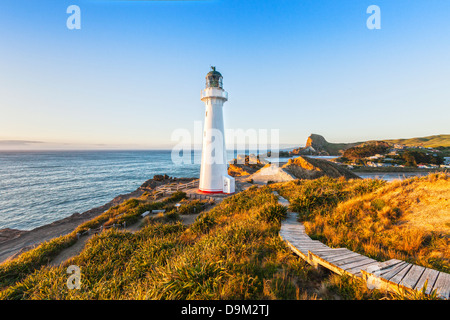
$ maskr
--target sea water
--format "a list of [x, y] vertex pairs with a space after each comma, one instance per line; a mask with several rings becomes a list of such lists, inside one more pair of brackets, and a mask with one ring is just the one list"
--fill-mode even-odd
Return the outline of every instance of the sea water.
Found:
[[[147, 180], [158, 174], [166, 174], [173, 177], [199, 177], [200, 168], [201, 150], [192, 153], [189, 161], [182, 163], [172, 161], [172, 152], [168, 150], [153, 150], [151, 151], [54, 151], [0, 152], [0, 229], [7, 228], [13, 228], [23, 230], [30, 230], [53, 222], [69, 216], [76, 212], [81, 213], [93, 208], [106, 204], [116, 196], [134, 191]], [[389, 180], [393, 178], [402, 179], [405, 174], [366, 174], [361, 177], [379, 178]], [[228, 151], [228, 159], [232, 159], [244, 151]]]
[[134, 191], [147, 180], [158, 174], [166, 174], [173, 177], [199, 177], [200, 165], [196, 163], [199, 156], [197, 152], [193, 156], [192, 163], [177, 164], [172, 161], [171, 150], [151, 151], [72, 151], [0, 152], [0, 228], [14, 228], [24, 230], [29, 230], [69, 216], [76, 212], [81, 213], [95, 207], [103, 205], [119, 195]]

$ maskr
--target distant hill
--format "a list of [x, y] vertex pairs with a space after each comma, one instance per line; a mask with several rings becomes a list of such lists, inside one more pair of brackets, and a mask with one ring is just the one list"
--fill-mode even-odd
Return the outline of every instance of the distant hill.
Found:
[[343, 157], [354, 160], [363, 158], [373, 156], [377, 154], [384, 154], [388, 152], [390, 148], [390, 144], [384, 141], [369, 141], [362, 144], [346, 149], [343, 154]]
[[323, 136], [316, 134], [312, 134], [307, 138], [306, 146], [295, 149], [291, 151], [291, 155], [322, 155], [339, 156], [343, 155], [346, 150], [365, 144], [381, 143], [384, 142], [391, 144], [400, 144], [408, 146], [417, 146], [437, 148], [438, 147], [450, 147], [450, 135], [444, 135], [446, 134], [423, 137], [419, 137], [407, 139], [394, 139], [378, 141], [373, 140], [350, 143], [329, 143]]
[[408, 146], [415, 146], [430, 147], [434, 148], [439, 147], [450, 147], [450, 134], [443, 134], [441, 135], [435, 135], [431, 136], [414, 138], [406, 139], [400, 139], [384, 140], [384, 141], [395, 144], [402, 144]]
[[298, 148], [293, 150], [292, 153], [294, 155], [334, 155], [338, 156], [343, 154], [342, 153], [347, 149], [358, 145], [364, 142], [346, 143], [331, 143], [327, 141], [323, 136], [316, 134], [312, 134], [308, 137], [305, 148]]

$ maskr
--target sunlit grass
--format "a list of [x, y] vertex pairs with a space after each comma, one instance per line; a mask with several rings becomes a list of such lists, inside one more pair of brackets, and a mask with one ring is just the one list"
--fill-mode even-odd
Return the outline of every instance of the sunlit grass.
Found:
[[[158, 217], [145, 219], [142, 228], [133, 233], [112, 228], [91, 237], [81, 253], [58, 267], [46, 266], [50, 258], [75, 241], [74, 234], [54, 239], [12, 261], [0, 265], [0, 279], [3, 289], [0, 295], [1, 299], [429, 299], [426, 295], [405, 293], [387, 294], [368, 289], [362, 281], [336, 275], [322, 269], [317, 270], [293, 254], [279, 236], [280, 223], [286, 215], [286, 208], [278, 204], [278, 198], [271, 192], [276, 190], [291, 202], [290, 210], [298, 211], [309, 235], [334, 247], [343, 246], [380, 260], [398, 258], [445, 271], [448, 267], [448, 239], [419, 228], [413, 228], [402, 220], [407, 216], [404, 205], [409, 205], [405, 198], [401, 202], [397, 193], [404, 189], [418, 190], [421, 185], [446, 183], [448, 176], [439, 175], [388, 184], [378, 180], [353, 180], [322, 178], [315, 180], [300, 180], [283, 183], [276, 183], [260, 188], [256, 186], [226, 199], [210, 210], [201, 213], [192, 225], [186, 226], [177, 220], [179, 213], [191, 213], [194, 207], [200, 209], [200, 203], [183, 201], [184, 195], [180, 193], [160, 202], [152, 202], [143, 197], [126, 202], [109, 210], [99, 217], [79, 227], [77, 231], [98, 226], [102, 223], [118, 223], [124, 221], [132, 221], [144, 211], [165, 208], [166, 212]], [[81, 267], [81, 290], [69, 290], [66, 285], [68, 277], [66, 270], [70, 264]], [[173, 205], [177, 202], [183, 203], [177, 210]]]
[[[385, 184], [376, 180], [348, 181], [341, 181], [326, 179], [319, 179], [312, 182], [306, 181], [279, 186], [280, 192], [292, 201], [291, 208], [299, 213], [309, 235], [324, 242], [333, 247], [345, 247], [375, 259], [381, 260], [398, 259], [446, 272], [450, 272], [450, 237], [450, 230], [443, 222], [450, 220], [450, 197], [448, 191], [450, 187], [449, 175], [443, 174], [433, 174], [426, 177], [409, 179]], [[434, 208], [431, 214], [427, 208]]]

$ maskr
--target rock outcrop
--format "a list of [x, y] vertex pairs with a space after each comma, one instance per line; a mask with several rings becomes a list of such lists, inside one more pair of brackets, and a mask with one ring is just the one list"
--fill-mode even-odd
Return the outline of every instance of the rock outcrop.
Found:
[[343, 167], [335, 163], [325, 160], [306, 157], [301, 157], [302, 156], [290, 160], [281, 168], [294, 176], [298, 179], [314, 179], [319, 178], [323, 176], [328, 176], [333, 178], [337, 178], [344, 177], [348, 179], [359, 179], [359, 177], [355, 174]]
[[308, 137], [305, 148], [298, 148], [293, 150], [290, 154], [297, 155], [310, 155], [337, 156], [341, 155], [347, 149], [355, 146], [361, 144], [361, 142], [351, 143], [329, 143], [323, 136], [316, 134], [312, 134]]
[[253, 181], [254, 183], [281, 182], [298, 179], [315, 179], [324, 176], [328, 176], [334, 178], [344, 177], [348, 179], [359, 179], [359, 177], [345, 168], [330, 161], [300, 156], [290, 160], [284, 165], [280, 167], [274, 164], [265, 166], [254, 174], [250, 175], [248, 179]]
[[249, 180], [253, 180], [253, 183], [261, 184], [261, 183], [265, 184], [270, 181], [271, 182], [281, 182], [288, 181], [297, 179], [292, 174], [275, 164], [268, 164], [249, 177]]

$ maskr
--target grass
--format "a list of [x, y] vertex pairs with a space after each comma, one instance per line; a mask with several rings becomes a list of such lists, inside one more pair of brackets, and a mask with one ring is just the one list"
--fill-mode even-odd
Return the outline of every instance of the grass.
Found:
[[431, 147], [433, 148], [441, 146], [444, 147], [450, 147], [450, 135], [442, 134], [443, 135], [438, 135], [416, 138], [405, 139], [401, 139], [385, 140], [388, 142], [393, 143], [397, 143], [402, 144], [408, 146], [416, 146]]
[[[312, 280], [318, 276], [316, 271], [293, 255], [278, 236], [280, 218], [286, 213], [277, 203], [277, 199], [268, 188], [261, 190], [254, 188], [227, 199], [211, 210], [202, 214], [189, 229], [178, 222], [170, 223], [151, 222], [134, 234], [113, 229], [94, 236], [89, 240], [81, 254], [59, 267], [43, 266], [16, 283], [5, 288], [0, 295], [4, 299], [295, 299], [299, 298], [315, 299], [317, 295], [310, 289], [315, 286]], [[69, 290], [66, 286], [67, 277], [66, 270], [67, 266], [72, 264], [80, 266], [82, 275], [80, 290]]]
[[327, 179], [300, 182], [279, 186], [280, 193], [291, 200], [291, 209], [299, 213], [300, 218], [304, 223], [306, 231], [311, 237], [319, 240], [332, 247], [344, 247], [372, 258], [383, 261], [396, 258], [426, 267], [450, 273], [449, 234], [450, 209], [449, 202], [450, 180], [448, 174], [432, 174], [425, 177], [409, 179], [386, 184], [376, 180], [346, 181]]
[[[174, 208], [173, 204], [186, 198], [186, 194], [180, 191], [173, 194], [163, 201], [155, 202], [148, 200], [145, 196], [137, 199], [131, 199], [111, 208], [95, 218], [88, 221], [80, 225], [72, 232], [64, 236], [58, 237], [42, 243], [35, 248], [23, 253], [13, 260], [0, 264], [0, 288], [10, 285], [22, 279], [30, 273], [48, 263], [58, 254], [66, 248], [74, 244], [77, 240], [77, 233], [82, 233], [88, 230], [97, 228], [102, 225], [106, 226], [114, 224], [121, 224], [124, 222], [131, 224], [137, 221], [142, 213], [149, 210], [155, 210], [165, 208]], [[171, 219], [176, 217], [169, 216]]]
[[[385, 294], [375, 290], [368, 290], [362, 281], [314, 268], [293, 254], [279, 236], [280, 223], [286, 214], [286, 208], [280, 205], [272, 191], [276, 190], [291, 202], [291, 210], [297, 211], [309, 234], [331, 246], [344, 246], [369, 256], [381, 259], [399, 258], [445, 271], [449, 266], [444, 248], [448, 248], [448, 241], [441, 237], [441, 233], [432, 234], [402, 220], [414, 216], [415, 212], [406, 212], [405, 207], [412, 207], [407, 194], [420, 197], [423, 203], [440, 195], [445, 198], [437, 189], [446, 187], [449, 180], [446, 175], [433, 175], [428, 177], [387, 184], [378, 180], [352, 180], [324, 178], [313, 180], [300, 180], [260, 187], [254, 186], [222, 201], [209, 211], [202, 212], [191, 226], [185, 226], [177, 220], [178, 213], [173, 205], [179, 201], [182, 205], [177, 209], [187, 213], [203, 204], [199, 202], [187, 202], [181, 192], [159, 202], [150, 202], [143, 198], [133, 199], [109, 210], [92, 221], [80, 226], [79, 230], [105, 223], [131, 220], [150, 208], [165, 208], [167, 212], [157, 219], [147, 219], [141, 229], [134, 233], [113, 228], [95, 235], [88, 240], [82, 252], [58, 267], [47, 266], [48, 259], [73, 241], [70, 235], [58, 238], [7, 263], [0, 265], [1, 299], [259, 299], [434, 299], [421, 293]], [[69, 290], [66, 285], [68, 277], [66, 270], [69, 265], [78, 265], [81, 270], [81, 290]], [[426, 232], [419, 238], [419, 232]], [[409, 193], [399, 194], [403, 190]]]

